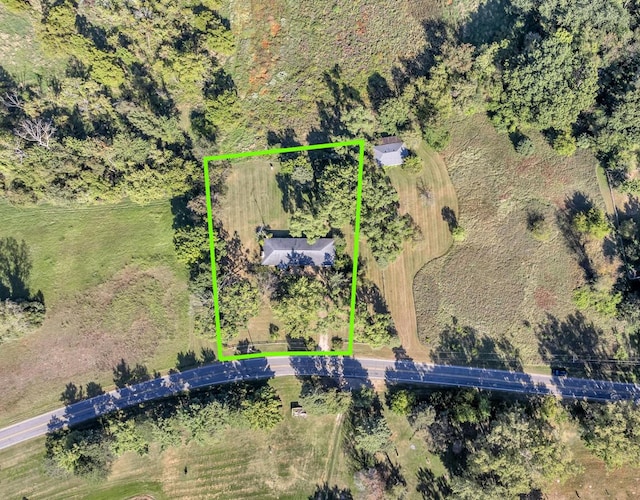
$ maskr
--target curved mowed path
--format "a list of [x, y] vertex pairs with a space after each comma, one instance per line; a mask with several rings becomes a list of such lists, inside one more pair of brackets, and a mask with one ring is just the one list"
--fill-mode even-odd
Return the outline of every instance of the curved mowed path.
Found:
[[[415, 242], [406, 242], [403, 251], [397, 260], [383, 269], [376, 264], [368, 249], [364, 237], [361, 246], [361, 254], [367, 261], [367, 274], [378, 286], [382, 291], [394, 321], [403, 347], [412, 358], [418, 360], [429, 360], [429, 351], [419, 340], [417, 330], [416, 311], [413, 292], [413, 283], [416, 273], [428, 262], [445, 254], [451, 246], [452, 240], [448, 224], [443, 218], [442, 213], [443, 208], [448, 207], [458, 215], [458, 200], [444, 162], [439, 154], [427, 148], [422, 142], [414, 151], [423, 159], [424, 166], [422, 172], [415, 174], [404, 172], [400, 167], [389, 170], [389, 176], [399, 195], [400, 201], [400, 214], [409, 213], [422, 232], [422, 240]], [[430, 204], [426, 204], [421, 200], [419, 186], [426, 186], [432, 192], [432, 200]]]

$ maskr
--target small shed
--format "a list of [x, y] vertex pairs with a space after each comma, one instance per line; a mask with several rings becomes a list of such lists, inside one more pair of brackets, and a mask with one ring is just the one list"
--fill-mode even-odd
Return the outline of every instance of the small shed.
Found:
[[396, 136], [390, 136], [382, 139], [380, 144], [374, 146], [374, 157], [377, 163], [381, 166], [393, 166], [402, 165], [404, 158], [409, 154], [405, 144]]
[[292, 408], [292, 415], [293, 417], [302, 418], [307, 418], [308, 415], [306, 411], [301, 407], [295, 407], [297, 408]]

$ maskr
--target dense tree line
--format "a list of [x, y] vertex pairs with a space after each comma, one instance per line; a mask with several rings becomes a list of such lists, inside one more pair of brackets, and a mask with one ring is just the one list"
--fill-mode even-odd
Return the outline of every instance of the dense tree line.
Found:
[[541, 490], [553, 481], [565, 478], [579, 470], [560, 435], [559, 425], [568, 418], [560, 403], [553, 397], [535, 398], [519, 401], [502, 400], [474, 390], [452, 390], [436, 391], [425, 397], [409, 397], [404, 389], [392, 394], [391, 404], [407, 415], [417, 437], [424, 439], [430, 451], [440, 455], [448, 471], [446, 482], [419, 485], [419, 489], [441, 498], [515, 498]]
[[70, 201], [91, 202], [127, 198], [143, 203], [183, 193], [189, 189], [194, 178], [200, 175], [199, 160], [193, 153], [194, 129], [179, 119], [180, 109], [185, 107], [204, 117], [198, 130], [204, 134], [213, 134], [218, 127], [209, 110], [220, 100], [229, 101], [229, 83], [219, 66], [219, 59], [232, 49], [232, 41], [227, 21], [219, 16], [217, 1], [201, 0], [180, 5], [164, 0], [139, 3], [105, 2], [90, 5], [65, 0], [61, 2], [44, 2], [36, 30], [43, 47], [53, 56], [67, 60], [64, 73], [47, 75], [40, 84], [18, 82], [3, 71], [0, 83], [0, 167], [5, 195], [14, 201]]
[[52, 432], [47, 435], [46, 448], [46, 458], [47, 470], [52, 474], [73, 474], [78, 476], [99, 478], [108, 475], [113, 461], [126, 452], [147, 454], [151, 445], [156, 443], [162, 450], [194, 442], [203, 446], [229, 428], [270, 430], [282, 420], [281, 401], [275, 390], [270, 385], [260, 384], [240, 383], [173, 397], [139, 408], [109, 414], [86, 426]]
[[353, 392], [348, 412], [345, 421], [344, 446], [357, 487], [369, 497], [374, 498], [403, 498], [407, 492], [406, 482], [400, 473], [398, 465], [391, 462], [388, 453], [393, 449], [392, 434], [383, 412], [382, 402], [374, 390], [369, 388], [361, 388]]

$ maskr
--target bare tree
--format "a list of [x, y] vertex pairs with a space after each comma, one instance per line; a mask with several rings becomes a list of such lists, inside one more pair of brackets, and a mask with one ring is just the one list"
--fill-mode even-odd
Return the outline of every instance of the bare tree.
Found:
[[11, 91], [6, 93], [0, 97], [0, 103], [8, 109], [15, 108], [20, 109], [24, 109], [24, 103], [20, 97], [15, 91]]
[[434, 202], [434, 196], [432, 190], [423, 182], [425, 181], [420, 180], [417, 186], [417, 188], [421, 202], [426, 206], [431, 206]]
[[26, 119], [20, 122], [15, 133], [18, 137], [31, 142], [35, 142], [46, 149], [50, 148], [49, 143], [54, 135], [56, 130], [51, 122], [40, 118], [34, 119]]

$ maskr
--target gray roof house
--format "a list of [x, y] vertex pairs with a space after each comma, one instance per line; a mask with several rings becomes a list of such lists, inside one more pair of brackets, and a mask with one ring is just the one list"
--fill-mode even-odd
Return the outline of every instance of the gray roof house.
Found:
[[335, 258], [334, 240], [330, 238], [323, 238], [319, 239], [313, 244], [309, 244], [305, 238], [269, 238], [264, 241], [262, 257], [262, 265], [271, 266], [277, 266], [283, 268], [294, 266], [312, 266], [323, 267], [332, 266]]
[[382, 139], [381, 144], [374, 146], [374, 158], [380, 166], [392, 166], [401, 165], [408, 153], [408, 151], [404, 143], [397, 136], [392, 136], [390, 137], [386, 137]]

